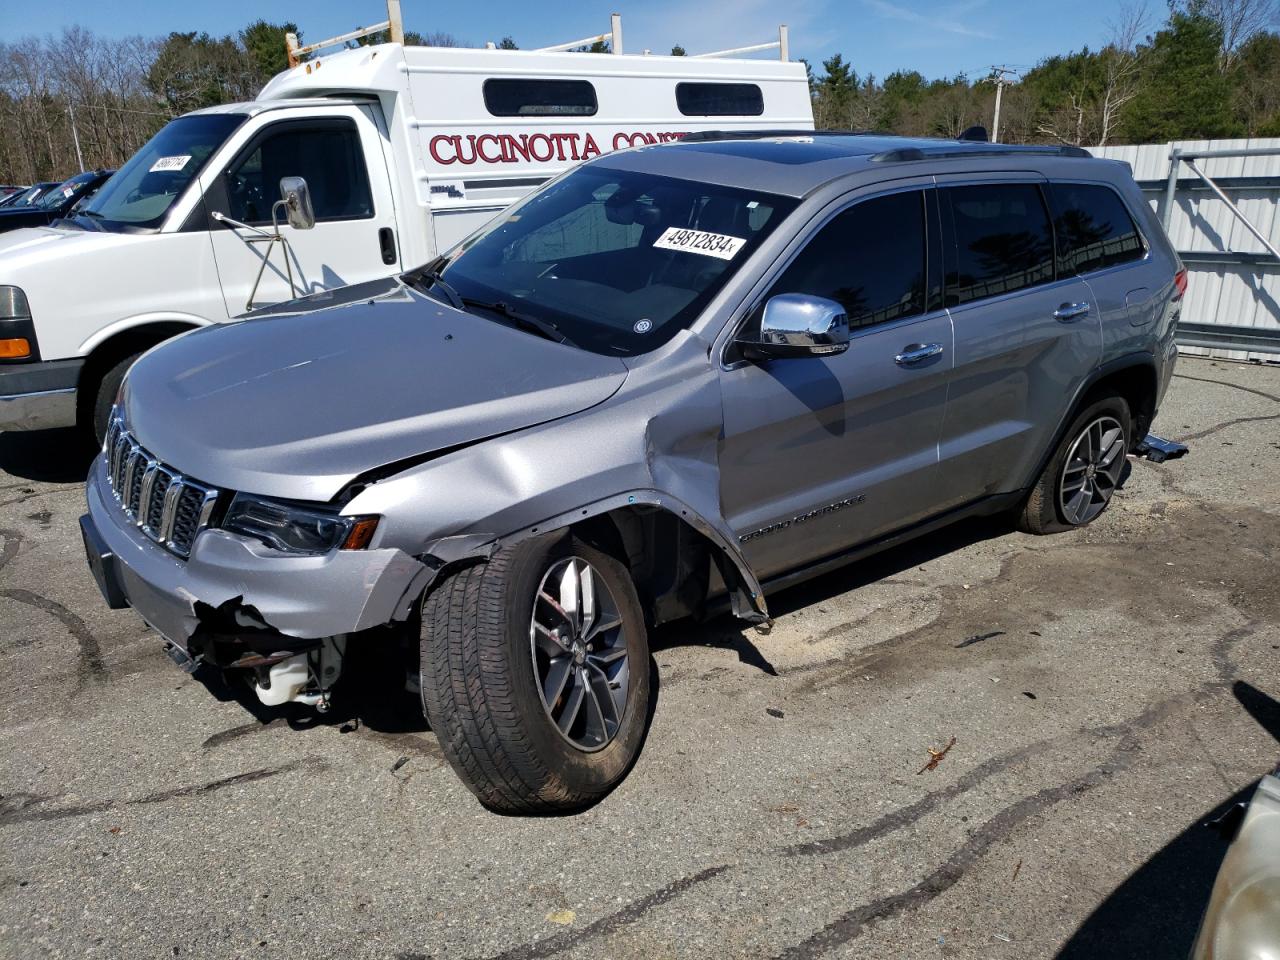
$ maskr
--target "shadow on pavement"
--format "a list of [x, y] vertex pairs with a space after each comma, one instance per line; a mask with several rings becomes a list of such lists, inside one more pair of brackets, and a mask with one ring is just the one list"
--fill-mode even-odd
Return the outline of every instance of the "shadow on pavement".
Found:
[[[837, 597], [849, 591], [917, 568], [946, 555], [977, 543], [1002, 536], [1012, 531], [1012, 522], [1006, 515], [965, 520], [784, 590], [770, 593], [766, 587], [770, 612], [775, 617]], [[740, 662], [757, 668], [769, 676], [777, 676], [777, 671], [751, 639], [758, 630], [724, 614], [703, 622], [681, 621], [661, 627], [650, 635], [650, 647], [655, 652], [682, 647], [701, 647], [736, 651]]]
[[97, 449], [77, 427], [25, 432], [21, 431], [0, 432], [0, 469], [16, 477], [34, 481], [53, 483], [80, 483], [84, 481]]
[[[1058, 960], [1131, 960], [1135, 958], [1185, 958], [1189, 954], [1218, 871], [1229, 845], [1216, 831], [1206, 826], [1237, 804], [1249, 802], [1257, 783], [1243, 788], [1201, 816], [1133, 873], [1090, 915], [1058, 954]], [[1280, 703], [1246, 682], [1238, 681], [1232, 687], [1237, 700], [1272, 737], [1280, 743]]]

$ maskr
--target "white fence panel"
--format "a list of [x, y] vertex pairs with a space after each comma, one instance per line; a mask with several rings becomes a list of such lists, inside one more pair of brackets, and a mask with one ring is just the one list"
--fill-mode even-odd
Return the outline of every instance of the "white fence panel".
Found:
[[[1189, 272], [1188, 292], [1181, 316], [1184, 323], [1244, 327], [1280, 332], [1280, 263], [1190, 168], [1182, 162], [1168, 230], [1171, 241], [1184, 260]], [[1221, 186], [1243, 214], [1275, 246], [1280, 247], [1280, 138], [1180, 141], [1162, 144], [1089, 148], [1095, 156], [1126, 161], [1152, 206], [1162, 218], [1172, 149], [1177, 148], [1191, 152], [1267, 148], [1277, 152], [1264, 156], [1207, 158], [1195, 161], [1202, 171]], [[1280, 360], [1280, 354], [1232, 350], [1183, 347], [1184, 351], [1231, 359]]]

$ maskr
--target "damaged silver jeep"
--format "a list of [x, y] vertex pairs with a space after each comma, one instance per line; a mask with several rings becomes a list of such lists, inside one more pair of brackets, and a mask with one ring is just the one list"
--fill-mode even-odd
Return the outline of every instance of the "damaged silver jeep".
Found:
[[742, 619], [765, 621], [767, 593], [967, 515], [1007, 512], [1034, 534], [1087, 525], [1106, 508], [1169, 383], [1185, 272], [1124, 166], [1077, 151], [867, 136], [712, 135], [606, 155], [567, 172], [435, 262], [397, 278], [302, 299], [259, 319], [185, 335], [148, 352], [129, 372], [89, 479], [83, 529], [90, 565], [110, 606], [132, 606], [165, 640], [176, 661], [243, 673], [264, 703], [302, 702], [326, 709], [352, 648], [413, 633], [423, 708], [456, 772], [489, 808], [524, 812], [581, 807], [604, 795], [625, 774], [643, 740], [651, 694], [647, 632], [659, 623], [729, 608]]

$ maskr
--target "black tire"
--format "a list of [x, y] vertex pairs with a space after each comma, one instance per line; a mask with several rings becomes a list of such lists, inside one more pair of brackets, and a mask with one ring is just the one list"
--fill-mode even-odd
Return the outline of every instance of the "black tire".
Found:
[[[421, 687], [424, 712], [454, 770], [486, 807], [506, 813], [546, 813], [580, 809], [605, 796], [630, 768], [644, 739], [650, 696], [650, 667], [644, 618], [628, 569], [618, 558], [565, 532], [525, 540], [499, 551], [485, 563], [466, 567], [448, 576], [431, 590], [423, 604], [421, 644]], [[560, 562], [573, 556], [590, 564], [612, 594], [622, 626], [614, 646], [625, 649], [629, 676], [624, 704], [612, 739], [591, 753], [578, 748], [561, 735], [542, 703], [530, 640], [535, 597], [545, 575]]]
[[92, 436], [99, 447], [104, 442], [112, 406], [123, 379], [131, 366], [141, 356], [143, 351], [139, 351], [121, 360], [109, 369], [98, 384], [91, 409], [91, 423], [84, 425], [92, 431]]
[[1075, 444], [1087, 427], [1103, 418], [1111, 418], [1119, 424], [1123, 432], [1123, 446], [1118, 455], [1120, 461], [1116, 469], [1117, 481], [1122, 475], [1125, 455], [1129, 449], [1132, 426], [1129, 408], [1125, 399], [1118, 395], [1108, 395], [1094, 400], [1086, 405], [1073, 419], [1024, 503], [1017, 526], [1025, 532], [1041, 535], [1061, 532], [1087, 525], [1103, 512], [1110, 501], [1110, 493], [1093, 514], [1078, 520], [1068, 517], [1061, 502], [1066, 461]]

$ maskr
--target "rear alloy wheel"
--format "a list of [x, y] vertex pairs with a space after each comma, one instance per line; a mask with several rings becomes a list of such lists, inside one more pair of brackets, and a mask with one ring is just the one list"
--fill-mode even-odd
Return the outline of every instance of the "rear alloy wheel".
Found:
[[429, 592], [422, 607], [421, 686], [425, 714], [454, 770], [485, 805], [501, 812], [538, 813], [579, 809], [605, 796], [630, 768], [643, 742], [650, 703], [650, 669], [645, 622], [628, 566], [616, 557], [570, 532], [562, 531], [502, 547], [485, 562], [447, 573]]
[[1125, 428], [1113, 416], [1102, 416], [1090, 423], [1076, 438], [1069, 449], [1059, 481], [1059, 509], [1065, 522], [1074, 526], [1086, 525], [1104, 510], [1116, 490], [1125, 461]]
[[1097, 399], [1077, 413], [1025, 501], [1019, 520], [1019, 529], [1036, 534], [1060, 532], [1086, 525], [1094, 520], [1106, 509], [1122, 479], [1129, 447], [1130, 415], [1128, 404], [1122, 396], [1114, 395]]

